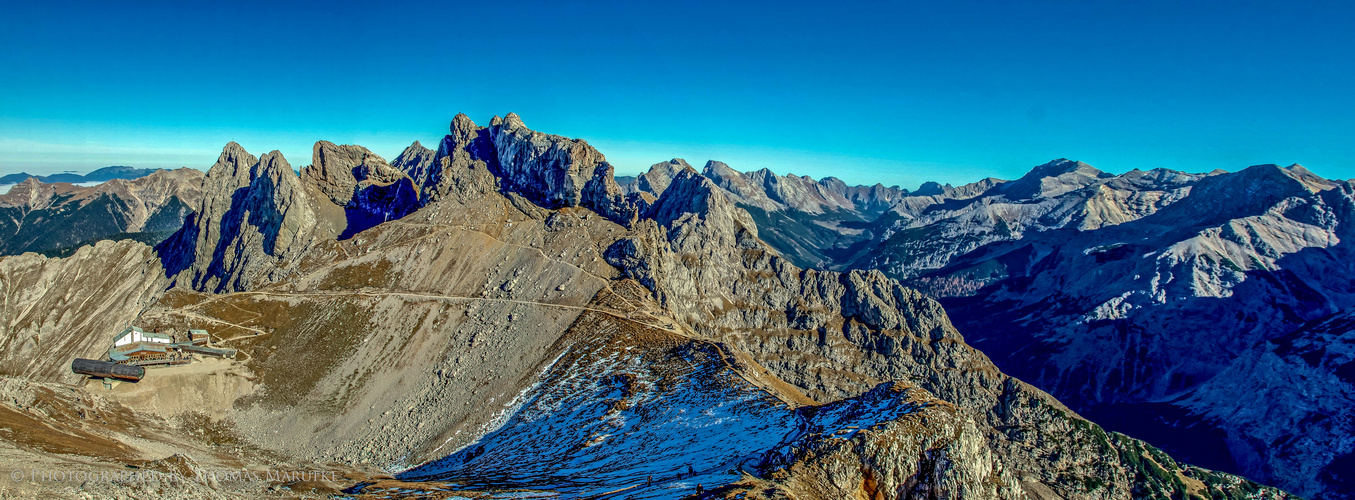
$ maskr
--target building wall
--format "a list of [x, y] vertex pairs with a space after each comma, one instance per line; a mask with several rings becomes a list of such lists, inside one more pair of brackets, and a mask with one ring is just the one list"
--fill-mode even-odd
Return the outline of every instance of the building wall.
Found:
[[157, 335], [153, 336], [137, 330], [133, 330], [115, 340], [114, 347], [118, 347], [138, 342], [151, 342], [167, 344], [172, 343], [172, 339], [162, 337]]

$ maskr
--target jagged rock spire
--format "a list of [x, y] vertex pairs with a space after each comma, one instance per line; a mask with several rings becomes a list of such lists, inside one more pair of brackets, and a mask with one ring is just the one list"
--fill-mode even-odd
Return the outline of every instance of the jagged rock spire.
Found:
[[168, 274], [178, 275], [180, 283], [199, 290], [216, 292], [245, 290], [278, 280], [292, 271], [295, 261], [324, 231], [296, 173], [280, 152], [273, 151], [257, 159], [234, 141], [225, 146], [217, 161], [208, 171], [203, 183], [203, 199], [195, 214], [180, 231], [157, 247]]

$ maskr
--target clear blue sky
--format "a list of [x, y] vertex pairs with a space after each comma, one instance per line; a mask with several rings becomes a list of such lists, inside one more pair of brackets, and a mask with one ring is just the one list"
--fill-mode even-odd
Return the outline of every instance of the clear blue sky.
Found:
[[672, 157], [722, 160], [743, 171], [759, 168], [913, 187], [925, 180], [961, 183], [987, 176], [1012, 178], [1047, 160], [1068, 156], [1114, 172], [1161, 166], [1186, 170], [1237, 169], [1257, 163], [1303, 163], [1324, 177], [1355, 178], [1355, 12], [1348, 2], [1041, 2], [763, 3], [617, 2], [586, 5], [481, 1], [379, 6], [341, 3], [233, 5], [9, 2], [0, 16], [0, 173], [87, 170], [107, 165], [209, 167], [226, 141], [235, 140], [256, 154], [279, 148], [297, 168], [309, 163], [310, 147], [318, 139], [365, 145], [390, 159], [416, 138], [432, 148], [459, 110], [484, 125], [492, 115], [514, 111], [536, 130], [588, 139], [625, 175]]

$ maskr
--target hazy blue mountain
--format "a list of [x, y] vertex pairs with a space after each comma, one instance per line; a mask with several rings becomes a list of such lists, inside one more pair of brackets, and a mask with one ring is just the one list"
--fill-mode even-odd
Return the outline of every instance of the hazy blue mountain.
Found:
[[0, 177], [0, 184], [17, 184], [31, 177], [35, 177], [40, 181], [46, 183], [67, 183], [100, 182], [116, 179], [134, 180], [149, 175], [157, 169], [141, 169], [125, 166], [102, 167], [87, 174], [80, 174], [72, 172], [64, 172], [55, 174], [36, 176], [26, 173], [8, 174]]

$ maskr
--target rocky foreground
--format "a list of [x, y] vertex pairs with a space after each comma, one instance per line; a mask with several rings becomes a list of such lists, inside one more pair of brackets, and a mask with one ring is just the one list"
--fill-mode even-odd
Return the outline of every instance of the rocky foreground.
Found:
[[[583, 141], [532, 131], [511, 113], [482, 127], [460, 114], [434, 154], [416, 143], [391, 163], [360, 147], [317, 143], [312, 162], [297, 175], [278, 152], [256, 157], [231, 143], [204, 177], [202, 201], [179, 231], [154, 248], [133, 241], [101, 242], [59, 259], [28, 255], [0, 259], [5, 298], [0, 315], [1, 368], [9, 396], [0, 405], [4, 465], [169, 471], [191, 486], [122, 482], [11, 481], [6, 490], [45, 496], [193, 497], [319, 495], [498, 498], [531, 496], [689, 499], [697, 490], [721, 498], [1289, 498], [1290, 494], [1242, 478], [1185, 464], [1145, 442], [1100, 428], [1044, 392], [1005, 374], [964, 339], [939, 303], [877, 270], [832, 271], [801, 268], [761, 238], [757, 221], [713, 179], [684, 165], [636, 190], [617, 182], [605, 157]], [[71, 357], [98, 357], [117, 330], [132, 322], [148, 329], [204, 327], [241, 352], [236, 361], [152, 370], [144, 382], [106, 389], [65, 371]], [[898, 195], [877, 189], [845, 197], [874, 211]], [[222, 479], [210, 470], [256, 471], [261, 480]], [[277, 470], [326, 471], [329, 475], [269, 478]]]

